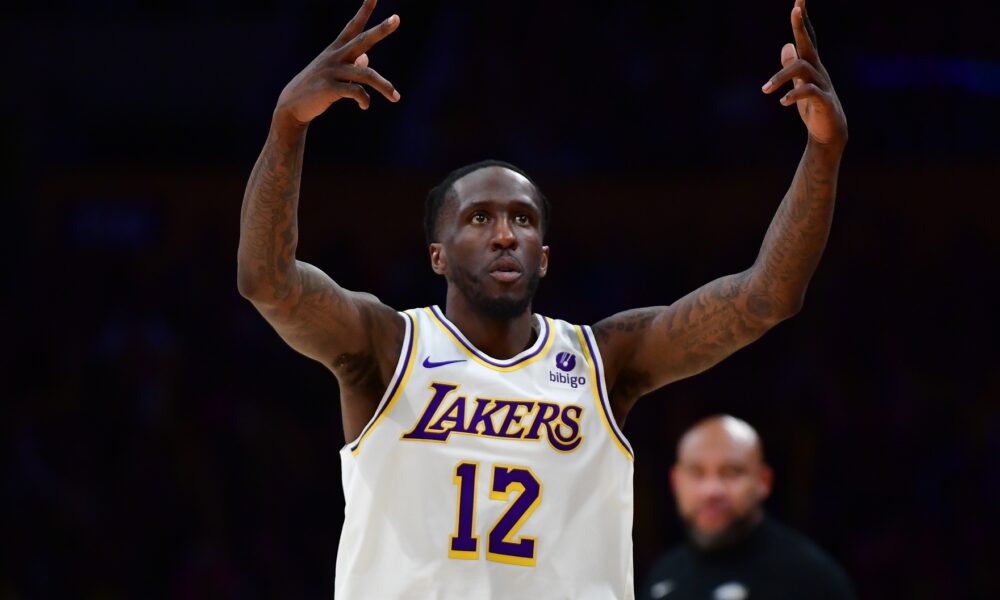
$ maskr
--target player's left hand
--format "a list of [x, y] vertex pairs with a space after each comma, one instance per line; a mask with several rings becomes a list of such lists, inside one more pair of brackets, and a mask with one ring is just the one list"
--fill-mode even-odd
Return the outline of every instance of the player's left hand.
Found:
[[781, 63], [783, 67], [761, 89], [769, 95], [789, 80], [793, 81], [794, 88], [780, 99], [781, 104], [788, 106], [795, 104], [812, 140], [821, 144], [842, 145], [846, 143], [848, 131], [846, 118], [827, 71], [820, 61], [812, 28], [805, 9], [805, 0], [796, 0], [790, 16], [795, 43], [785, 44], [781, 51]]

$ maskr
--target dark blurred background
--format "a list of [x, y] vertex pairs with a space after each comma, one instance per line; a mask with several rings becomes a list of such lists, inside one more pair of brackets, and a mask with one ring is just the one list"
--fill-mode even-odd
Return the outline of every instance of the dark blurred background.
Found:
[[[282, 86], [336, 36], [358, 2], [260, 1], [55, 2], [7, 9], [0, 30], [5, 65], [1, 157], [6, 211], [2, 430], [2, 598], [257, 597], [330, 598], [343, 508], [338, 451], [343, 443], [336, 380], [321, 366], [289, 350], [236, 289], [236, 253], [242, 193]], [[851, 126], [832, 237], [801, 314], [711, 371], [641, 400], [624, 429], [636, 450], [635, 561], [639, 581], [658, 552], [682, 539], [666, 479], [678, 434], [702, 415], [726, 410], [759, 427], [778, 478], [770, 512], [814, 538], [844, 564], [864, 598], [999, 598], [1000, 378], [995, 351], [1000, 152], [1000, 2], [929, 3], [810, 0], [810, 14]], [[383, 0], [373, 19], [401, 14], [400, 30], [371, 52], [372, 64], [402, 91], [397, 106], [376, 98], [367, 113], [341, 101], [310, 128], [302, 196], [299, 258], [317, 264], [348, 288], [370, 291], [397, 309], [443, 302], [443, 284], [429, 270], [420, 227], [424, 193], [454, 167], [489, 156], [511, 161], [530, 171], [553, 201], [552, 267], [534, 306], [540, 312], [589, 324], [620, 309], [671, 302], [708, 280], [749, 267], [804, 148], [805, 131], [795, 111], [760, 93], [790, 35], [791, 0], [697, 2], [463, 2]]]

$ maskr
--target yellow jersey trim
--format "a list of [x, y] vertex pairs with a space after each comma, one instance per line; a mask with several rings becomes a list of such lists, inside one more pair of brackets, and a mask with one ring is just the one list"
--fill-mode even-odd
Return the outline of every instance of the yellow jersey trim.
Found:
[[552, 344], [555, 336], [553, 332], [553, 324], [549, 318], [542, 316], [546, 330], [544, 334], [546, 338], [542, 346], [531, 355], [514, 364], [507, 366], [494, 365], [480, 357], [476, 352], [467, 347], [466, 343], [453, 333], [446, 323], [429, 307], [425, 307], [424, 309], [436, 325], [450, 337], [457, 347], [467, 356], [479, 364], [494, 371], [505, 372], [511, 372], [533, 363], [542, 358], [546, 355]]
[[591, 381], [596, 407], [601, 419], [604, 424], [608, 434], [612, 440], [627, 458], [631, 461], [635, 460], [632, 454], [623, 444], [614, 430], [615, 425], [611, 423], [610, 406], [606, 407], [602, 401], [600, 389], [601, 381], [598, 375], [596, 365], [596, 359], [591, 353], [584, 333], [582, 327], [578, 325], [574, 325], [579, 339], [581, 348], [587, 361], [592, 377]]
[[[409, 344], [400, 350], [409, 354], [400, 378], [396, 382], [395, 388], [391, 396], [378, 414], [375, 420], [361, 435], [351, 451], [354, 456], [358, 455], [362, 443], [381, 422], [391, 410], [394, 404], [402, 394], [408, 381], [416, 355], [416, 343], [418, 327], [416, 319], [406, 310], [405, 314], [411, 325]], [[392, 383], [387, 389], [392, 390]]]

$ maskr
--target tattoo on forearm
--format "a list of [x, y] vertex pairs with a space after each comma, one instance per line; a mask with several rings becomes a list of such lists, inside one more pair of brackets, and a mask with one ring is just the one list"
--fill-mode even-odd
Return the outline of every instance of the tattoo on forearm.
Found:
[[241, 212], [240, 261], [242, 270], [259, 285], [266, 286], [274, 299], [286, 298], [292, 288], [289, 278], [293, 264], [297, 239], [297, 208], [305, 138], [304, 133], [296, 139], [286, 139], [273, 129], [251, 174]]
[[754, 274], [753, 297], [748, 304], [749, 310], [767, 312], [798, 306], [825, 247], [832, 219], [836, 189], [836, 177], [840, 155], [810, 145], [804, 154], [789, 190], [778, 209], [769, 227], [753, 270]]

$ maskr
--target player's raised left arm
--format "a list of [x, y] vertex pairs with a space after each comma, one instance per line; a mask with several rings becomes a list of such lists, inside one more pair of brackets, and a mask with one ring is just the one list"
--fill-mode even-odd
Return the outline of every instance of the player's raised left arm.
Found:
[[762, 88], [769, 95], [790, 80], [794, 87], [779, 100], [785, 106], [795, 105], [809, 133], [806, 148], [790, 187], [771, 222], [755, 262], [748, 270], [710, 282], [669, 306], [633, 310], [614, 315], [593, 326], [605, 365], [606, 375], [613, 406], [620, 422], [638, 397], [671, 382], [702, 372], [756, 339], [778, 323], [798, 313], [803, 303], [805, 291], [824, 250], [832, 219], [840, 159], [847, 141], [847, 121], [827, 72], [820, 61], [803, 0], [796, 0], [791, 16], [795, 44], [786, 44], [781, 51], [782, 68]]

